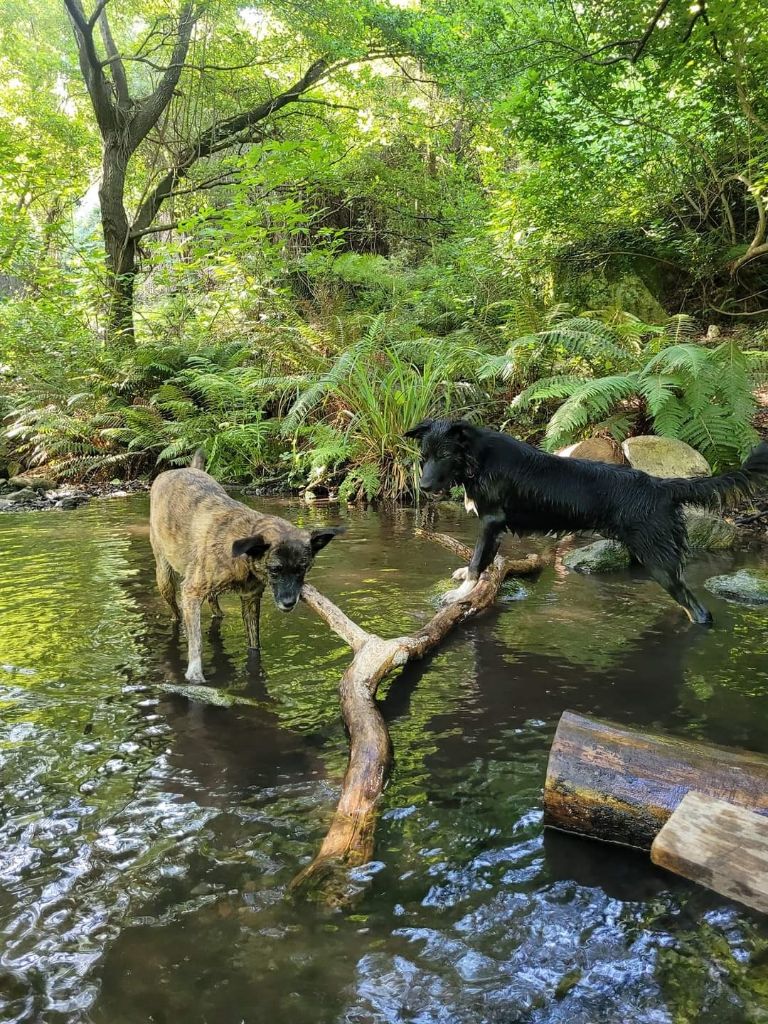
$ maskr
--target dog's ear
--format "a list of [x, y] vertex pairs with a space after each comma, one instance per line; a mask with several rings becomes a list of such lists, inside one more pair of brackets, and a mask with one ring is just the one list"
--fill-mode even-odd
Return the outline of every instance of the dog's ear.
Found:
[[255, 535], [236, 540], [233, 544], [232, 549], [232, 557], [246, 556], [255, 559], [261, 559], [272, 545], [264, 539], [262, 535]]
[[457, 420], [450, 424], [447, 432], [448, 436], [456, 439], [461, 443], [466, 444], [470, 441], [472, 433], [475, 428], [468, 422], [464, 420]]
[[404, 437], [414, 439], [420, 441], [430, 430], [434, 423], [434, 419], [425, 419], [420, 422], [405, 432]]
[[310, 545], [314, 555], [330, 543], [336, 536], [345, 532], [345, 527], [334, 527], [332, 528], [323, 528], [312, 531], [310, 538]]

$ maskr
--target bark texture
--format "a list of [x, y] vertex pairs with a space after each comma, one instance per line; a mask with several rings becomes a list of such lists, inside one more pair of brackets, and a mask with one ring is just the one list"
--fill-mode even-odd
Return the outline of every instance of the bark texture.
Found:
[[544, 821], [547, 826], [649, 851], [656, 836], [690, 789], [762, 814], [768, 814], [768, 758], [751, 752], [711, 745], [671, 736], [651, 734], [566, 711], [560, 719], [549, 757], [544, 794]]

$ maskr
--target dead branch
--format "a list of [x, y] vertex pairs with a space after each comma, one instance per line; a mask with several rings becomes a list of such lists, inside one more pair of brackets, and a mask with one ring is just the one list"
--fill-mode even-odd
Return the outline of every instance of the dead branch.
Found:
[[[492, 606], [507, 575], [527, 575], [537, 572], [545, 562], [540, 555], [531, 555], [523, 559], [512, 559], [498, 555], [465, 600], [442, 608], [416, 633], [390, 639], [366, 632], [312, 586], [304, 585], [301, 598], [353, 649], [354, 655], [339, 684], [342, 715], [349, 736], [350, 754], [340, 798], [329, 829], [314, 860], [294, 878], [290, 889], [295, 890], [311, 882], [325, 900], [332, 903], [346, 902], [351, 894], [344, 869], [363, 865], [372, 859], [378, 807], [391, 765], [392, 751], [389, 733], [375, 699], [379, 683], [391, 670], [430, 653], [458, 624]], [[471, 549], [446, 535], [417, 530], [417, 534], [436, 541], [466, 560], [471, 556]]]

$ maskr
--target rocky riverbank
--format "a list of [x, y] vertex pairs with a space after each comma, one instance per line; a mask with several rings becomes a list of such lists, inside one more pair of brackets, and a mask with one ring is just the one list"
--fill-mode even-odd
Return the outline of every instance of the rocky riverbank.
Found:
[[148, 490], [149, 484], [145, 481], [123, 481], [106, 484], [59, 484], [51, 478], [24, 474], [6, 479], [0, 477], [0, 512], [14, 513], [24, 511], [69, 510], [82, 506], [94, 498], [124, 497], [130, 494]]

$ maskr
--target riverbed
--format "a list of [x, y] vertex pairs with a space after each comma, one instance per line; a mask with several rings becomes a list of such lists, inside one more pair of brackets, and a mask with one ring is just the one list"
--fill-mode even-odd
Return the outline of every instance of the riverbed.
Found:
[[[142, 495], [98, 501], [73, 511], [8, 514], [0, 518], [0, 760], [4, 785], [0, 826], [0, 1020], [106, 1024], [323, 1024], [417, 1024], [739, 1024], [768, 1021], [768, 922], [757, 914], [651, 867], [646, 856], [542, 830], [540, 799], [547, 753], [560, 713], [568, 707], [628, 724], [768, 752], [768, 634], [766, 612], [706, 596], [717, 623], [711, 631], [691, 627], [681, 610], [640, 572], [588, 578], [567, 572], [558, 560], [537, 578], [509, 584], [495, 610], [460, 628], [436, 654], [385, 683], [380, 695], [397, 757], [377, 833], [376, 860], [351, 881], [361, 893], [350, 909], [333, 910], [287, 895], [287, 884], [315, 853], [335, 805], [348, 751], [335, 691], [349, 651], [304, 605], [287, 617], [264, 600], [261, 657], [248, 657], [236, 600], [227, 597], [220, 629], [204, 621], [204, 663], [209, 684], [249, 701], [229, 708], [190, 701], [166, 689], [183, 683], [185, 647], [156, 590], [147, 530], [148, 498]], [[312, 526], [343, 521], [348, 532], [319, 555], [310, 580], [362, 625], [385, 636], [412, 631], [428, 619], [456, 559], [413, 532], [414, 514], [316, 508], [258, 499], [258, 506]], [[691, 584], [744, 565], [766, 565], [759, 552], [700, 557], [688, 570]], [[438, 527], [469, 540], [476, 526], [458, 511], [445, 510]]]

